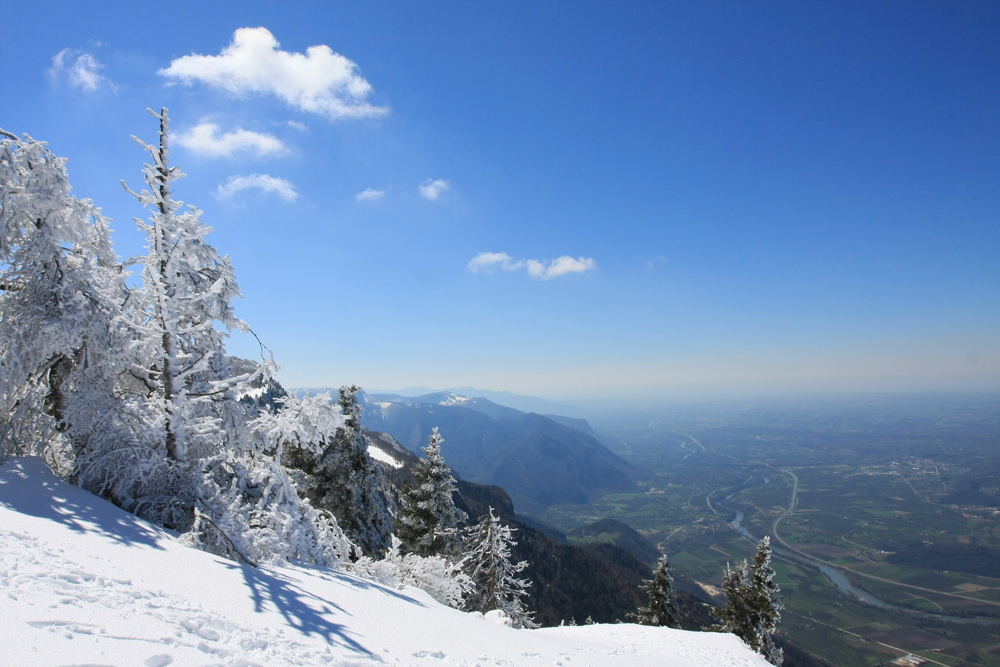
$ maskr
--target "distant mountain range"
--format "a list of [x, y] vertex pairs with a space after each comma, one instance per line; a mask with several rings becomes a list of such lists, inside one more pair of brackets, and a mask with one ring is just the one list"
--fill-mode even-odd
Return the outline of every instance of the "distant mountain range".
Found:
[[494, 391], [466, 386], [437, 390], [426, 387], [414, 387], [398, 390], [370, 390], [369, 394], [392, 395], [409, 398], [414, 398], [441, 393], [451, 393], [468, 397], [479, 397], [484, 398], [498, 405], [515, 409], [523, 412], [550, 415], [558, 415], [567, 417], [584, 418], [584, 413], [580, 408], [536, 397], [526, 396], [504, 391]]
[[496, 484], [505, 488], [519, 507], [530, 513], [535, 513], [554, 503], [584, 503], [605, 493], [637, 489], [632, 466], [601, 443], [585, 421], [530, 413], [503, 406], [481, 397], [468, 397], [449, 392], [437, 392], [415, 397], [371, 394], [362, 396], [364, 427], [387, 433], [415, 453], [424, 445], [433, 427], [438, 427], [445, 440], [442, 449], [448, 463], [463, 479], [483, 484]]

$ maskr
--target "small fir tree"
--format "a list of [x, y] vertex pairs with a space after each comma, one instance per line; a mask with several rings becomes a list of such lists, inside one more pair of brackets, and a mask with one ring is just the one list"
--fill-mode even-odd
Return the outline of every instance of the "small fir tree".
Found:
[[674, 628], [680, 628], [680, 617], [673, 582], [672, 568], [669, 563], [667, 556], [663, 555], [659, 560], [652, 579], [643, 581], [639, 588], [648, 595], [649, 601], [648, 606], [640, 607], [637, 612], [628, 614], [628, 619], [642, 625], [663, 626]]
[[413, 473], [417, 484], [405, 487], [401, 495], [400, 506], [396, 520], [396, 533], [401, 540], [405, 551], [423, 556], [438, 555], [455, 556], [460, 550], [460, 538], [457, 526], [468, 517], [454, 505], [453, 494], [456, 489], [455, 480], [440, 451], [443, 438], [435, 427], [430, 435], [428, 445], [422, 449], [426, 457], [414, 466]]
[[289, 449], [286, 462], [304, 474], [297, 475], [300, 488], [313, 505], [332, 513], [345, 533], [364, 555], [376, 558], [384, 554], [391, 546], [392, 520], [383, 490], [383, 474], [368, 454], [370, 441], [361, 428], [361, 409], [357, 395], [360, 390], [357, 386], [341, 387], [338, 401], [343, 419], [332, 437], [328, 434], [322, 437], [324, 444], [318, 457], [308, 448]]
[[783, 605], [777, 596], [779, 589], [773, 580], [774, 571], [770, 564], [771, 552], [769, 537], [765, 536], [758, 545], [752, 566], [745, 560], [734, 569], [727, 568], [723, 580], [723, 591], [727, 598], [726, 607], [712, 611], [724, 631], [730, 632], [741, 638], [749, 647], [762, 655], [774, 665], [781, 665], [784, 651], [774, 645], [773, 638]]
[[774, 581], [775, 572], [771, 564], [771, 550], [769, 537], [765, 536], [759, 544], [753, 560], [752, 571], [749, 581], [749, 597], [755, 614], [756, 634], [756, 645], [752, 647], [774, 665], [780, 665], [783, 660], [783, 650], [773, 644], [773, 635], [780, 620], [780, 615], [783, 605], [778, 596], [780, 589]]
[[748, 578], [749, 564], [744, 560], [734, 568], [727, 564], [723, 577], [722, 591], [726, 598], [726, 606], [712, 609], [712, 613], [719, 624], [719, 628], [725, 632], [730, 632], [743, 639], [753, 635], [753, 628], [747, 598], [746, 582]]
[[463, 558], [467, 572], [475, 585], [475, 593], [469, 599], [468, 610], [486, 612], [500, 610], [506, 613], [514, 628], [530, 628], [537, 627], [530, 612], [526, 609], [524, 602], [530, 582], [515, 576], [529, 566], [526, 561], [511, 563], [511, 549], [516, 543], [513, 539], [513, 529], [500, 523], [491, 506], [488, 512], [478, 523], [467, 530], [466, 547]]

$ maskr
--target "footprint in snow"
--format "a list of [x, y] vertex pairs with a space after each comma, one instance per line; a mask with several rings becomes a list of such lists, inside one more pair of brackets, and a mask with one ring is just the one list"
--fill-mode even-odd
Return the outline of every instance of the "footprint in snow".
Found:
[[443, 659], [447, 656], [441, 651], [418, 651], [411, 654], [416, 658], [432, 657], [438, 659]]

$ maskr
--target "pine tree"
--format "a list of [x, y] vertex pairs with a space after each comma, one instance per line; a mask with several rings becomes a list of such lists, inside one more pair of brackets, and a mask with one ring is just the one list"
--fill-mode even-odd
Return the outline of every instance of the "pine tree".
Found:
[[525, 607], [523, 598], [527, 597], [527, 589], [531, 584], [528, 580], [517, 578], [517, 574], [529, 566], [525, 560], [515, 564], [510, 561], [511, 549], [516, 543], [513, 539], [513, 529], [500, 523], [491, 506], [488, 512], [476, 525], [467, 529], [466, 548], [463, 555], [466, 571], [475, 584], [475, 593], [470, 597], [467, 609], [485, 612], [500, 610], [506, 613], [514, 628], [527, 628], [538, 627]]
[[663, 555], [659, 560], [652, 579], [643, 581], [640, 587], [648, 596], [649, 600], [648, 606], [640, 607], [637, 612], [628, 614], [628, 619], [636, 622], [642, 625], [663, 626], [674, 628], [680, 628], [680, 619], [676, 596], [676, 592], [673, 587], [673, 581], [672, 568], [669, 563], [667, 556]]
[[730, 632], [741, 638], [749, 647], [762, 655], [772, 664], [780, 665], [783, 659], [783, 651], [774, 645], [773, 638], [783, 605], [777, 596], [779, 589], [773, 580], [775, 573], [770, 563], [771, 553], [769, 537], [765, 536], [758, 545], [752, 566], [745, 560], [734, 569], [727, 568], [723, 580], [723, 591], [728, 599], [725, 608], [713, 612], [720, 624], [723, 631]]
[[754, 557], [748, 589], [751, 606], [755, 613], [756, 635], [756, 645], [752, 647], [763, 655], [768, 661], [775, 665], [781, 665], [783, 658], [783, 650], [774, 645], [773, 639], [783, 606], [778, 596], [780, 589], [774, 581], [775, 572], [771, 564], [771, 550], [769, 537], [765, 536], [759, 544]]
[[464, 512], [456, 508], [453, 498], [456, 487], [455, 480], [440, 451], [443, 438], [435, 427], [430, 435], [428, 445], [422, 448], [425, 457], [414, 466], [413, 474], [416, 480], [416, 485], [406, 487], [401, 495], [400, 506], [396, 520], [396, 532], [406, 551], [422, 556], [439, 555], [453, 556], [458, 554], [461, 546], [457, 526], [467, 518]]
[[183, 174], [168, 163], [169, 120], [166, 108], [159, 114], [150, 111], [160, 122], [158, 146], [132, 138], [151, 154], [153, 164], [145, 164], [144, 175], [149, 189], [132, 195], [152, 212], [148, 223], [135, 220], [147, 236], [147, 255], [141, 258], [143, 287], [129, 296], [142, 320], [137, 328], [148, 342], [145, 366], [132, 365], [131, 375], [144, 383], [152, 415], [146, 414], [145, 430], [156, 438], [144, 448], [151, 460], [142, 470], [101, 482], [116, 487], [117, 502], [141, 515], [183, 532], [186, 544], [242, 561], [274, 563], [298, 559], [335, 567], [351, 546], [332, 517], [301, 498], [287, 470], [281, 463], [286, 433], [304, 430], [290, 413], [255, 406], [252, 401], [241, 400], [274, 371], [274, 363], [235, 362], [225, 354], [224, 340], [228, 333], [215, 327], [247, 332], [249, 326], [235, 315], [233, 301], [241, 296], [230, 259], [221, 255], [204, 239], [212, 229], [200, 221], [200, 211], [175, 200], [170, 188]]
[[226, 437], [210, 406], [216, 399], [233, 397], [234, 391], [247, 387], [251, 380], [267, 375], [272, 370], [269, 364], [258, 365], [254, 371], [233, 378], [228, 372], [223, 342], [228, 334], [216, 328], [215, 322], [230, 331], [249, 332], [249, 326], [235, 315], [233, 301], [241, 296], [229, 256], [221, 256], [204, 238], [213, 230], [200, 221], [201, 212], [174, 199], [171, 189], [174, 182], [185, 175], [168, 164], [169, 117], [165, 107], [160, 114], [149, 112], [160, 121], [159, 145], [150, 145], [133, 136], [134, 140], [150, 153], [154, 163], [145, 165], [144, 176], [149, 189], [136, 193], [126, 188], [138, 201], [152, 210], [149, 223], [136, 219], [136, 223], [147, 236], [147, 255], [140, 260], [143, 267], [145, 329], [158, 343], [152, 362], [144, 378], [162, 400], [165, 417], [163, 428], [167, 457], [178, 461], [206, 456]]
[[324, 436], [320, 455], [316, 456], [301, 448], [289, 450], [288, 464], [303, 472], [298, 476], [300, 488], [313, 505], [331, 512], [344, 532], [363, 554], [372, 557], [380, 557], [391, 547], [392, 520], [383, 490], [383, 474], [368, 454], [370, 441], [361, 428], [361, 409], [357, 396], [360, 389], [356, 386], [340, 388], [338, 401], [343, 419], [332, 437]]
[[722, 590], [726, 598], [726, 606], [720, 609], [713, 609], [712, 612], [721, 627], [722, 631], [731, 632], [745, 641], [749, 644], [748, 638], [755, 637], [755, 632], [747, 592], [747, 582], [749, 578], [749, 563], [744, 559], [735, 568], [731, 568], [728, 563], [723, 576]]

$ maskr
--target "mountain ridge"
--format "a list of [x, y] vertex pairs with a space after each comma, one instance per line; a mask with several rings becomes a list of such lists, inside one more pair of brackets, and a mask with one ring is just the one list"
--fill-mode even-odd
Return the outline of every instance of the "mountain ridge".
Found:
[[393, 395], [363, 394], [363, 423], [367, 429], [388, 433], [402, 445], [415, 453], [425, 444], [432, 428], [438, 427], [444, 438], [442, 451], [450, 467], [466, 480], [502, 486], [528, 514], [536, 513], [554, 503], [581, 503], [607, 492], [637, 489], [631, 465], [589, 434], [545, 416], [496, 405], [487, 399], [463, 397], [455, 394], [439, 393], [410, 398]]

